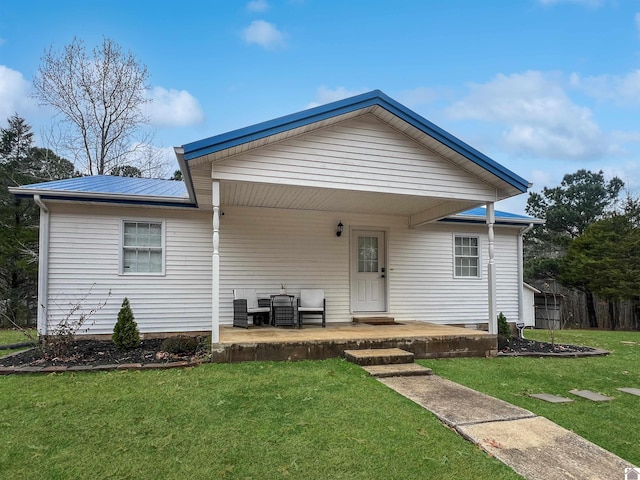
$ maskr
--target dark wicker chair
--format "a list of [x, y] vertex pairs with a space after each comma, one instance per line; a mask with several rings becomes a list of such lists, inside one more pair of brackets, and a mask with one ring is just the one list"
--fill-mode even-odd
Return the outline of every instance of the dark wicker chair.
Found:
[[303, 316], [307, 314], [322, 314], [322, 328], [326, 327], [326, 301], [323, 289], [302, 289], [298, 301], [298, 327], [302, 329]]
[[249, 317], [252, 317], [254, 325], [258, 325], [262, 323], [262, 319], [266, 317], [268, 322], [270, 306], [260, 306], [255, 289], [233, 289], [234, 299], [233, 303], [234, 309], [233, 327], [249, 328]]

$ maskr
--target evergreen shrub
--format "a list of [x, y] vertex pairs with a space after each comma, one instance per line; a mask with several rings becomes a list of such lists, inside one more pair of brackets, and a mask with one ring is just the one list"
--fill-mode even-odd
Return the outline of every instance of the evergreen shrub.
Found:
[[118, 319], [114, 327], [112, 338], [113, 343], [120, 349], [131, 349], [140, 345], [140, 338], [137, 326], [128, 298], [125, 297], [123, 301], [122, 306], [118, 314]]

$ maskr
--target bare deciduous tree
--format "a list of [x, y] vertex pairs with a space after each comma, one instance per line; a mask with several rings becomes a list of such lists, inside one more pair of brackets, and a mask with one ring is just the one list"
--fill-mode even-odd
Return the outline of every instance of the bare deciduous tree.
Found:
[[43, 105], [49, 105], [56, 109], [61, 120], [57, 151], [75, 160], [76, 166], [91, 174], [107, 174], [115, 167], [128, 163], [133, 149], [148, 142], [143, 127], [149, 122], [142, 110], [143, 105], [150, 101], [145, 95], [149, 75], [146, 67], [130, 52], [124, 52], [118, 44], [107, 38], [89, 56], [82, 40], [76, 38], [60, 52], [50, 48], [45, 52], [33, 82], [35, 90], [34, 97]]

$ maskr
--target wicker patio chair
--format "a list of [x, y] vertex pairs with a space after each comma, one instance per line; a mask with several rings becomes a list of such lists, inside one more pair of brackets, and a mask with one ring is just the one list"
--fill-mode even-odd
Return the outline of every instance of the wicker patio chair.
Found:
[[301, 289], [300, 297], [298, 299], [298, 327], [302, 328], [303, 316], [306, 314], [322, 314], [322, 328], [326, 327], [326, 302], [323, 289]]
[[249, 316], [253, 317], [254, 324], [257, 325], [261, 323], [256, 317], [262, 318], [266, 317], [268, 319], [270, 308], [269, 306], [260, 306], [255, 289], [234, 289], [234, 302], [233, 300], [234, 311], [233, 326], [236, 327], [248, 328], [249, 324], [248, 319]]

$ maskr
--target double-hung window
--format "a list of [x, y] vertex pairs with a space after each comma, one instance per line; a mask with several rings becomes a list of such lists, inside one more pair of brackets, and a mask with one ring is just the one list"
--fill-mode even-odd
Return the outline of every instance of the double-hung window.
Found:
[[454, 277], [471, 277], [480, 278], [480, 263], [479, 238], [476, 236], [468, 236], [456, 235], [454, 238]]
[[122, 273], [127, 274], [131, 273], [146, 274], [162, 274], [164, 270], [164, 254], [163, 249], [164, 243], [163, 234], [164, 230], [162, 221], [146, 221], [124, 220], [122, 230]]

